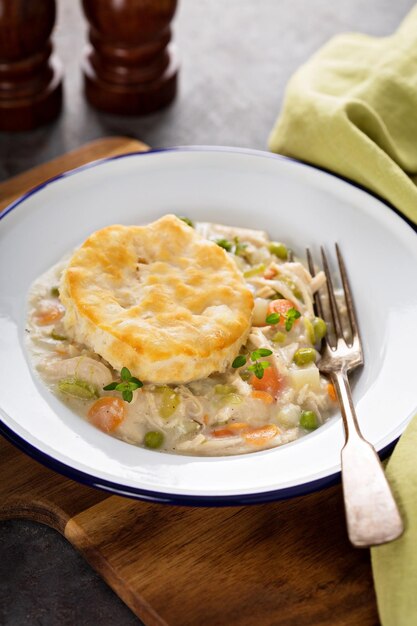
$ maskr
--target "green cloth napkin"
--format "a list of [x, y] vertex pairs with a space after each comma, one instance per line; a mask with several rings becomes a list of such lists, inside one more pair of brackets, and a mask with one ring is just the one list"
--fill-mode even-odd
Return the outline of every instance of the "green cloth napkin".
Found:
[[288, 84], [282, 111], [269, 138], [270, 150], [326, 168], [359, 183], [386, 199], [411, 220], [417, 224], [417, 5], [392, 36], [379, 38], [358, 34], [347, 34], [334, 37], [293, 75]]
[[390, 460], [387, 465], [386, 473], [393, 490], [405, 524], [405, 531], [402, 537], [395, 541], [371, 550], [372, 565], [379, 612], [383, 626], [412, 626], [417, 624], [417, 466], [416, 462], [417, 446], [417, 416], [415, 416], [398, 443]]
[[[359, 183], [386, 199], [412, 221], [417, 224], [417, 5], [406, 18], [396, 33], [389, 37], [376, 38], [358, 34], [348, 34], [335, 37], [297, 71], [288, 84], [282, 111], [270, 136], [269, 147], [273, 151], [318, 165]], [[372, 563], [379, 613], [383, 626], [417, 626], [417, 415], [400, 440], [387, 466], [387, 473], [405, 522], [406, 529], [403, 537], [390, 544], [371, 549]]]

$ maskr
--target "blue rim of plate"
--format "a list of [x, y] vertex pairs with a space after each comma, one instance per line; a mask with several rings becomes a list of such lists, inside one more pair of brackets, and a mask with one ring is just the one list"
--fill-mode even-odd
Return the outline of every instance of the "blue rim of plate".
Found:
[[[56, 472], [79, 483], [113, 494], [155, 503], [184, 506], [216, 507], [221, 506], [239, 506], [253, 504], [260, 504], [287, 499], [315, 492], [339, 483], [342, 475], [339, 471], [324, 477], [293, 486], [264, 492], [221, 496], [200, 496], [159, 492], [123, 485], [116, 482], [101, 479], [88, 473], [83, 472], [61, 462], [40, 450], [13, 431], [0, 419], [0, 434], [13, 445], [36, 461]], [[290, 161], [304, 167], [322, 172], [361, 190], [383, 203], [387, 208], [392, 210], [417, 233], [417, 227], [391, 204], [376, 194], [357, 183], [323, 168], [286, 156], [258, 150], [220, 146], [182, 146], [153, 149], [118, 155], [97, 160], [57, 175], [34, 187], [7, 206], [0, 214], [0, 220], [30, 197], [56, 181], [111, 161], [130, 157], [156, 154], [162, 152], [227, 152], [252, 155], [259, 157]], [[399, 439], [398, 437], [378, 452], [381, 459], [386, 458], [394, 448]]]

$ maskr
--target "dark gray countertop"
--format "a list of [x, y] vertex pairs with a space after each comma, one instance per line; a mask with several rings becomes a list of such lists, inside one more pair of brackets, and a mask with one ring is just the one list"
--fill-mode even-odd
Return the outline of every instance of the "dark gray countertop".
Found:
[[[190, 144], [216, 144], [266, 149], [268, 135], [280, 108], [286, 82], [297, 67], [334, 34], [347, 31], [358, 31], [381, 36], [390, 34], [413, 5], [413, 0], [283, 0], [181, 0], [174, 24], [174, 34], [181, 61], [180, 88], [177, 100], [170, 108], [145, 118], [124, 118], [100, 114], [91, 109], [83, 98], [80, 65], [87, 30], [76, 0], [58, 0], [58, 17], [54, 40], [65, 70], [65, 100], [63, 112], [58, 120], [47, 127], [26, 133], [0, 133], [0, 181], [74, 148], [90, 140], [109, 135], [128, 135], [142, 140], [154, 147]], [[0, 522], [0, 626], [15, 626], [36, 624], [41, 626], [106, 625], [141, 624], [117, 597], [58, 533], [41, 525], [20, 521]]]

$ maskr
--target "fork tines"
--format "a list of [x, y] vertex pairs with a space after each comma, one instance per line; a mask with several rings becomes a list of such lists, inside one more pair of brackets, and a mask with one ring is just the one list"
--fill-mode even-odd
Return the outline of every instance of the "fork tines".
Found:
[[[323, 268], [326, 278], [326, 282], [328, 298], [328, 314], [324, 307], [321, 295], [319, 289], [314, 296], [314, 300], [317, 314], [326, 321], [326, 323], [331, 325], [336, 341], [343, 338], [346, 339], [343, 320], [334, 287], [329, 264], [325, 250], [321, 247], [321, 253]], [[359, 348], [360, 342], [359, 330], [355, 312], [352, 294], [347, 275], [346, 267], [338, 244], [336, 242], [335, 246], [337, 259], [343, 290], [343, 294], [349, 322], [350, 337], [348, 339], [348, 345], [352, 345], [357, 342]], [[313, 277], [316, 273], [312, 256], [310, 250], [307, 248], [306, 252], [309, 270]]]

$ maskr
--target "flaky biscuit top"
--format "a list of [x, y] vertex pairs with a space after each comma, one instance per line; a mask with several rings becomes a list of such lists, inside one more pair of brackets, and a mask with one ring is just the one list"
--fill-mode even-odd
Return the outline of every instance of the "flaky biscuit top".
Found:
[[238, 353], [249, 332], [253, 307], [253, 297], [235, 263], [220, 246], [201, 237], [195, 230], [173, 215], [168, 215], [146, 226], [131, 226], [113, 225], [94, 232], [72, 256], [63, 275], [60, 288], [60, 298], [66, 309], [64, 324], [68, 333], [74, 340], [85, 344], [105, 359], [118, 371], [124, 366], [142, 380], [159, 384], [189, 382], [226, 369]]

